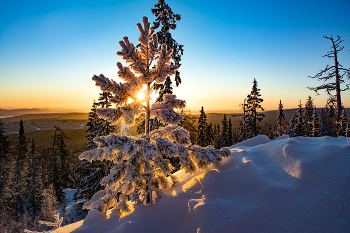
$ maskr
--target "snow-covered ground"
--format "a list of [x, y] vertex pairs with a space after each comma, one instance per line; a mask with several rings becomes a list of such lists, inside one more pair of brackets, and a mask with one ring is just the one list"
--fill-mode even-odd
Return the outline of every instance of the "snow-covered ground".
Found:
[[334, 138], [330, 137], [314, 138], [297, 137], [293, 138], [282, 137], [270, 142], [266, 136], [261, 135], [231, 147], [231, 156], [225, 159], [218, 165], [209, 167], [206, 171], [202, 171], [190, 176], [180, 171], [175, 174], [179, 180], [175, 186], [162, 195], [155, 204], [147, 207], [140, 204], [135, 205], [132, 213], [126, 216], [120, 217], [115, 211], [110, 211], [108, 217], [95, 210], [91, 210], [85, 220], [59, 228], [54, 232], [58, 233], [69, 232], [79, 233], [100, 232], [108, 233], [113, 232], [126, 233], [141, 232], [191, 232], [196, 233], [223, 232], [350, 232], [350, 139], [344, 137]]

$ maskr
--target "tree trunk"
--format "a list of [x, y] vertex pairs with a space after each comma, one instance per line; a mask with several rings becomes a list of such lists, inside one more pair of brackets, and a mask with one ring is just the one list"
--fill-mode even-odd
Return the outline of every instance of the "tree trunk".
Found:
[[[150, 122], [150, 102], [148, 98], [147, 99], [146, 106], [146, 110], [145, 127], [145, 134], [148, 135], [149, 135], [149, 130], [150, 126], [149, 128]], [[147, 84], [147, 97], [151, 96], [150, 95], [150, 84]]]
[[341, 99], [340, 88], [339, 73], [337, 57], [337, 52], [336, 47], [334, 43], [333, 38], [331, 40], [333, 45], [334, 53], [335, 70], [336, 86], [336, 92], [337, 108], [338, 118], [341, 114]]

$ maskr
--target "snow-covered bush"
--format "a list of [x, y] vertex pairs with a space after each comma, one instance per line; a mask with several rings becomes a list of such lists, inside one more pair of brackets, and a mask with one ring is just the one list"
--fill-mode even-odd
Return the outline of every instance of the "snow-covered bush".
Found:
[[[190, 145], [189, 132], [177, 125], [183, 117], [173, 109], [180, 109], [185, 107], [185, 101], [177, 99], [175, 95], [169, 94], [164, 95], [162, 102], [150, 103], [153, 86], [164, 82], [167, 76], [172, 76], [179, 67], [170, 63], [172, 50], [168, 50], [166, 45], [158, 45], [157, 37], [150, 25], [148, 18], [143, 17], [143, 26], [137, 24], [140, 34], [139, 41], [141, 45], [139, 50], [125, 37], [119, 43], [123, 50], [117, 53], [129, 66], [124, 67], [120, 62], [116, 63], [119, 69], [118, 76], [125, 81], [119, 84], [101, 74], [92, 78], [102, 91], [113, 93], [110, 102], [116, 104], [116, 108], [106, 108], [96, 110], [100, 117], [106, 118], [113, 123], [121, 120], [126, 125], [133, 125], [138, 114], [144, 112], [146, 116], [145, 125], [145, 134], [137, 137], [125, 136], [114, 134], [93, 139], [99, 146], [95, 149], [83, 153], [78, 157], [89, 161], [106, 159], [114, 162], [114, 166], [109, 173], [100, 183], [106, 188], [98, 192], [89, 201], [84, 204], [84, 208], [93, 208], [105, 213], [111, 207], [115, 207], [122, 212], [129, 212], [128, 200], [142, 203], [148, 205], [154, 202], [161, 189], [168, 187], [168, 178], [173, 168], [169, 161], [170, 158], [179, 157], [181, 168], [190, 173], [194, 173], [198, 169], [204, 169], [210, 164], [214, 164], [221, 160], [221, 157], [227, 156], [231, 153], [226, 147], [219, 151], [210, 146], [205, 148]], [[149, 133], [149, 122], [151, 116], [155, 116], [167, 125]], [[141, 100], [136, 97], [145, 84], [146, 88], [144, 92], [145, 97]]]

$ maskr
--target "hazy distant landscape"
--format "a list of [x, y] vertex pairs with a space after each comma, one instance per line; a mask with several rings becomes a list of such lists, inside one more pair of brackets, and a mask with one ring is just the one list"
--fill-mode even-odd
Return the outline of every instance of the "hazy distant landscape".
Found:
[[[20, 114], [24, 112], [37, 112], [34, 114], [26, 114], [3, 118], [2, 120], [4, 124], [5, 133], [9, 136], [9, 140], [12, 144], [16, 142], [19, 128], [19, 121], [22, 119], [24, 123], [24, 128], [27, 138], [34, 137], [38, 148], [43, 148], [52, 143], [52, 137], [54, 134], [54, 126], [60, 127], [67, 135], [71, 139], [66, 141], [68, 149], [74, 151], [79, 150], [83, 150], [87, 144], [85, 137], [88, 133], [85, 133], [86, 128], [86, 124], [88, 120], [88, 113], [44, 113], [45, 109], [26, 109], [8, 110], [0, 109], [0, 114], [3, 115], [10, 112], [13, 114]], [[214, 125], [219, 124], [220, 125], [225, 113], [228, 119], [230, 118], [234, 129], [237, 129], [239, 122], [241, 119], [242, 113], [233, 111], [224, 113], [211, 113], [207, 113], [207, 122]], [[275, 111], [266, 111], [264, 112], [266, 116], [261, 124], [263, 131], [266, 129], [267, 124], [275, 124], [278, 111], [274, 110]], [[285, 112], [287, 123], [295, 112], [296, 114], [296, 109], [287, 109]], [[136, 124], [127, 130], [130, 135], [136, 135]], [[190, 112], [198, 119], [199, 115], [198, 111], [194, 113]]]

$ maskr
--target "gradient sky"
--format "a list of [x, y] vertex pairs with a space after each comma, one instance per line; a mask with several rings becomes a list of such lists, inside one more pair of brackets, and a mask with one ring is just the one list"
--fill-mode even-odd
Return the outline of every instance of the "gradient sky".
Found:
[[[305, 87], [321, 85], [321, 82], [307, 77], [313, 75], [333, 61], [322, 57], [331, 47], [330, 41], [323, 38], [323, 35], [342, 36], [345, 49], [339, 53], [339, 62], [346, 68], [350, 68], [350, 0], [302, 0], [250, 1], [166, 0], [173, 12], [181, 15], [182, 19], [177, 24], [177, 29], [172, 32], [173, 38], [185, 47], [180, 70], [183, 83], [173, 90], [178, 97], [187, 101], [188, 108], [198, 111], [202, 105], [206, 110], [239, 109], [239, 105], [251, 90], [253, 78], [256, 78], [264, 101], [262, 105], [268, 110], [277, 109], [280, 98], [285, 108], [296, 108], [300, 99], [304, 104], [309, 94], [313, 97], [317, 107], [324, 107], [327, 97], [323, 91], [319, 97]], [[100, 91], [91, 79], [94, 74], [98, 75], [102, 73], [108, 77], [117, 80], [117, 70], [116, 63], [121, 60], [115, 53], [121, 49], [118, 43], [124, 36], [128, 36], [131, 42], [136, 43], [139, 35], [136, 25], [145, 14], [153, 23], [154, 17], [151, 12], [156, 0], [26, 0], [0, 0], [0, 108], [67, 108], [87, 112]], [[346, 108], [350, 106], [350, 91], [342, 93], [342, 100]]]

